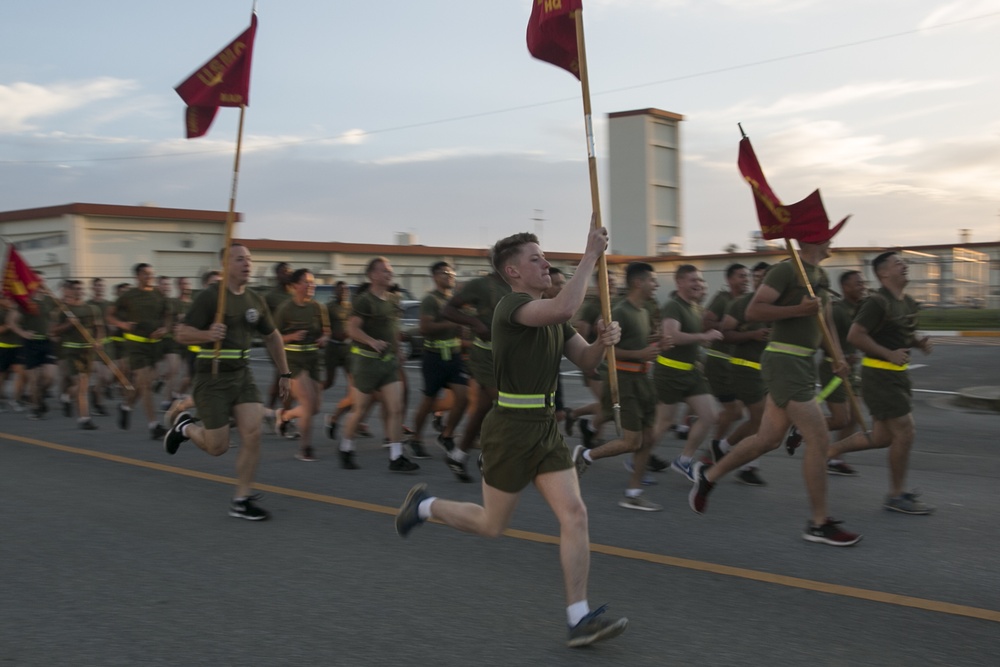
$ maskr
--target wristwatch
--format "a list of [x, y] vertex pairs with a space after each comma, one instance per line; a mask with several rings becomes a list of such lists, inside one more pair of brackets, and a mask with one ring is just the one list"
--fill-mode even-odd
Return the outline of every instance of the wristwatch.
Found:
[[286, 373], [279, 374], [279, 378], [291, 379], [293, 375], [291, 371]]

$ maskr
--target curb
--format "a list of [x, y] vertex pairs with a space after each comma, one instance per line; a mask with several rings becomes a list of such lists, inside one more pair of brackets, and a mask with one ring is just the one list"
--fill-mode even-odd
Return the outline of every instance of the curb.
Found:
[[1000, 330], [996, 331], [992, 330], [979, 330], [951, 331], [919, 330], [917, 334], [932, 337], [1000, 337]]

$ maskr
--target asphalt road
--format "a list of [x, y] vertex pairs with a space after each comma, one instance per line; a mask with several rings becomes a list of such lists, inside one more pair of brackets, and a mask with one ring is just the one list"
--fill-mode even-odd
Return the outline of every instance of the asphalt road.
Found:
[[[425, 525], [403, 541], [393, 532], [392, 515], [411, 484], [425, 480], [437, 496], [476, 501], [479, 484], [458, 484], [436, 450], [417, 475], [389, 474], [376, 418], [375, 437], [359, 441], [361, 471], [340, 470], [333, 441], [318, 439], [319, 463], [294, 460], [295, 443], [267, 435], [258, 478], [274, 520], [252, 524], [227, 517], [235, 456], [211, 458], [187, 443], [171, 458], [139, 426], [120, 432], [109, 418], [100, 418], [101, 431], [83, 432], [61, 415], [34, 423], [15, 413], [0, 414], [0, 565], [0, 665], [728, 665], [990, 665], [1000, 653], [1000, 533], [997, 529], [1000, 413], [979, 413], [951, 407], [948, 393], [966, 386], [1000, 384], [1000, 347], [981, 342], [941, 345], [913, 372], [918, 433], [909, 479], [939, 511], [929, 518], [891, 514], [880, 508], [888, 479], [884, 451], [852, 454], [859, 478], [829, 478], [830, 511], [866, 536], [856, 548], [840, 549], [806, 543], [799, 537], [807, 515], [799, 458], [777, 451], [763, 460], [764, 489], [722, 481], [706, 516], [698, 518], [685, 505], [689, 483], [672, 472], [661, 473], [647, 494], [667, 508], [661, 513], [628, 512], [616, 504], [627, 478], [619, 460], [598, 461], [582, 479], [593, 543], [590, 601], [631, 619], [623, 637], [586, 649], [565, 649], [564, 606], [556, 543], [557, 524], [534, 490], [525, 493], [509, 535], [494, 541], [463, 535], [439, 525]], [[587, 396], [577, 377], [564, 377], [569, 403], [584, 403]], [[658, 453], [668, 458], [680, 449], [680, 442], [667, 437]], [[326, 392], [327, 406], [342, 396], [342, 386]], [[411, 407], [421, 383], [413, 367]], [[271, 370], [261, 362], [257, 378], [268, 382]]]

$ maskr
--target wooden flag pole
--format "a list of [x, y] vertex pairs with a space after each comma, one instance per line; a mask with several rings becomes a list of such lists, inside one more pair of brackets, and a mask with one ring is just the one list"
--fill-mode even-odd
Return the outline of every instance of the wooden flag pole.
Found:
[[[848, 379], [843, 381], [843, 385], [847, 393], [855, 420], [867, 438], [871, 441], [871, 431], [863, 418], [859, 402]], [[821, 306], [816, 315], [825, 345], [832, 355], [839, 353], [835, 361], [841, 364], [847, 364], [838, 347], [834, 345], [831, 333], [827, 326], [826, 318]], [[800, 256], [790, 239], [785, 238], [786, 247], [797, 269], [800, 278], [805, 286], [810, 297], [817, 298]]]
[[[578, 54], [578, 63], [582, 92], [584, 116], [587, 139], [588, 161], [594, 228], [599, 229], [602, 225], [595, 146], [592, 123], [591, 104], [582, 11], [577, 9], [574, 13]], [[622, 437], [618, 379], [616, 367], [615, 349], [611, 345], [606, 352], [608, 378], [614, 421], [618, 436]], [[611, 323], [611, 312], [606, 255], [602, 252], [598, 264], [598, 285], [602, 317], [606, 325]]]
[[[228, 284], [228, 262], [235, 218], [235, 206], [238, 184], [241, 152], [246, 104], [242, 104], [240, 110], [238, 132], [230, 196], [225, 229], [222, 259], [222, 279], [219, 283], [219, 290], [215, 320], [216, 324], [223, 322]], [[214, 345], [214, 354], [212, 364], [212, 374], [217, 375], [222, 341], [218, 339]]]

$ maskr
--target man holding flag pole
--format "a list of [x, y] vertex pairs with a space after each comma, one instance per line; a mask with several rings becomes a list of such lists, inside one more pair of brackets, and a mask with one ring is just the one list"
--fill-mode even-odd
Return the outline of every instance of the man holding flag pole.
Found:
[[[768, 186], [748, 138], [744, 135], [740, 145], [739, 169], [753, 190], [764, 239], [784, 238], [792, 260], [772, 267], [746, 309], [747, 320], [773, 322], [771, 338], [761, 358], [761, 372], [768, 389], [760, 431], [742, 441], [714, 466], [695, 465], [694, 485], [689, 495], [689, 505], [698, 514], [706, 512], [709, 493], [724, 475], [778, 447], [790, 425], [794, 424], [806, 442], [803, 471], [812, 515], [802, 535], [804, 540], [835, 546], [853, 546], [861, 540], [861, 536], [845, 530], [827, 512], [826, 465], [830, 440], [825, 418], [815, 398], [816, 370], [813, 356], [822, 341], [834, 362], [833, 371], [842, 377], [848, 370], [836, 338], [827, 328], [822, 312], [829, 309], [829, 279], [819, 264], [830, 255], [830, 241], [846, 222], [846, 218], [831, 229], [818, 190], [800, 202], [784, 206]], [[792, 246], [791, 239], [798, 240], [800, 252]]]

